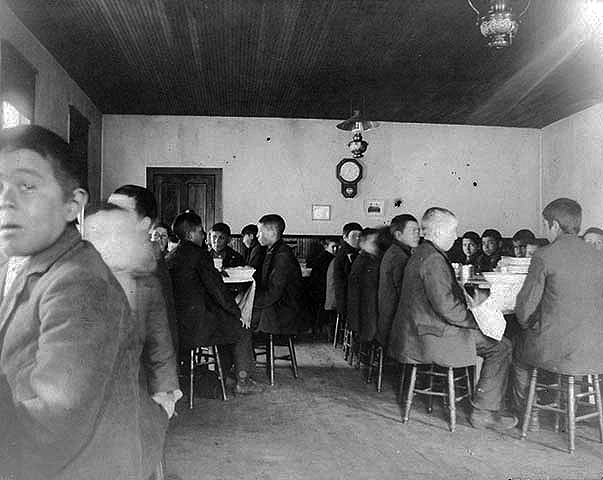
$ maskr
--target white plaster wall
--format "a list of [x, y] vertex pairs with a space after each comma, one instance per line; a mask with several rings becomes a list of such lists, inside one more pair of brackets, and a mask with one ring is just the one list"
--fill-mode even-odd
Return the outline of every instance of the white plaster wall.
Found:
[[47, 127], [68, 140], [69, 126], [69, 105], [73, 105], [90, 121], [89, 144], [89, 181], [92, 198], [96, 198], [100, 195], [101, 145], [102, 117], [100, 112], [92, 102], [55, 59], [20, 21], [8, 7], [4, 0], [0, 0], [0, 38], [7, 40], [27, 59], [38, 72], [36, 83], [36, 93], [34, 119], [35, 123]]
[[[520, 228], [537, 228], [539, 223], [539, 174], [540, 130], [531, 129], [386, 123], [364, 135], [370, 146], [362, 162], [365, 168], [357, 199], [343, 199], [334, 169], [341, 158], [349, 156], [346, 145], [352, 135], [335, 129], [336, 121], [291, 119], [104, 115], [103, 120], [103, 173], [102, 190], [104, 196], [123, 183], [146, 184], [145, 168], [152, 166], [223, 168], [223, 193], [224, 219], [236, 231], [268, 212], [278, 212], [286, 218], [289, 232], [303, 234], [337, 234], [345, 222], [356, 220], [367, 226], [386, 223], [395, 214], [410, 212], [419, 217], [428, 206], [438, 205], [450, 208], [460, 217], [460, 230], [473, 229], [479, 232], [488, 227], [497, 227], [508, 237]], [[366, 217], [363, 212], [366, 199], [384, 199], [386, 207], [384, 218]], [[332, 204], [332, 221], [326, 222], [311, 221], [311, 203]], [[401, 209], [393, 209], [393, 200], [401, 197], [404, 203]]]
[[603, 104], [599, 104], [543, 128], [543, 200], [544, 204], [559, 197], [568, 197], [576, 200], [583, 206], [583, 229], [593, 226], [603, 227]]

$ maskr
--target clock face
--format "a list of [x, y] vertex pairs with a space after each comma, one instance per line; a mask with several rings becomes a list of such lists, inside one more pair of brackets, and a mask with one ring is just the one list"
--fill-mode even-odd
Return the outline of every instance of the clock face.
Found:
[[349, 161], [342, 164], [340, 168], [340, 175], [341, 179], [347, 182], [355, 182], [359, 177], [361, 173], [359, 165], [353, 161]]

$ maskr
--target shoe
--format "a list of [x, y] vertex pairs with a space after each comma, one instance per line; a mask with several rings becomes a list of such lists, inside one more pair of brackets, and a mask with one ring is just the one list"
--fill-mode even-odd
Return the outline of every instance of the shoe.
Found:
[[266, 388], [265, 385], [260, 384], [248, 377], [244, 379], [240, 379], [235, 388], [236, 394], [244, 395], [261, 393], [265, 391]]
[[518, 420], [516, 416], [483, 410], [473, 410], [469, 419], [472, 426], [477, 429], [483, 429], [487, 428], [501, 431], [510, 429], [516, 426], [518, 422]]

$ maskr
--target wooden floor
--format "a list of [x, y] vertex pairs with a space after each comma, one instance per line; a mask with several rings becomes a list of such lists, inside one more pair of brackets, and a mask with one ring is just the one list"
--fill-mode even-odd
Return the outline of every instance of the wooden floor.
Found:
[[[202, 479], [458, 479], [603, 479], [603, 444], [598, 443], [594, 424], [578, 426], [575, 455], [566, 454], [566, 437], [551, 431], [545, 418], [541, 432], [530, 433], [527, 441], [521, 441], [519, 428], [504, 434], [491, 431], [478, 431], [469, 426], [465, 412], [460, 409], [456, 433], [448, 432], [445, 412], [439, 407], [429, 416], [420, 401], [413, 409], [409, 423], [404, 425], [400, 422], [400, 410], [395, 400], [396, 369], [388, 370], [382, 394], [364, 382], [364, 371], [351, 368], [343, 361], [341, 352], [324, 343], [306, 343], [297, 346], [301, 377], [294, 381], [290, 370], [284, 366], [277, 369], [276, 385], [257, 395], [236, 397], [226, 401], [198, 398], [192, 412], [185, 397], [178, 406], [179, 415], [172, 420], [166, 448], [167, 479]], [[257, 378], [265, 382], [264, 370], [258, 370]]]

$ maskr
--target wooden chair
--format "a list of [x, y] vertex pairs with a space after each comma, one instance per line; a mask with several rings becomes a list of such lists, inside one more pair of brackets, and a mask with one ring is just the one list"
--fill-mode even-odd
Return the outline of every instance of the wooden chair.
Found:
[[224, 401], [228, 399], [226, 391], [224, 375], [219, 354], [218, 345], [214, 345], [210, 346], [197, 346], [190, 349], [189, 368], [189, 385], [190, 389], [189, 408], [193, 410], [194, 404], [194, 394], [195, 372], [195, 368], [203, 363], [207, 363], [215, 365], [216, 370], [221, 389], [222, 397]]
[[[294, 335], [280, 335], [265, 333], [266, 337], [266, 341], [265, 345], [254, 345], [254, 356], [257, 360], [257, 357], [262, 355], [266, 357], [266, 362], [267, 374], [272, 387], [275, 383], [275, 360], [285, 360], [290, 362], [294, 378], [298, 379], [298, 368], [294, 343]], [[286, 339], [286, 347], [288, 345], [289, 355], [275, 356], [275, 346], [285, 346], [275, 343], [275, 336], [277, 340], [282, 338]]]
[[373, 380], [373, 370], [377, 367], [377, 375], [376, 388], [377, 392], [381, 392], [382, 390], [383, 371], [384, 355], [383, 346], [373, 343], [370, 347], [369, 353], [368, 366], [367, 379], [367, 383], [371, 383]]
[[[434, 396], [443, 397], [448, 404], [449, 412], [449, 430], [454, 433], [456, 426], [456, 407], [457, 403], [472, 395], [472, 382], [470, 377], [469, 366], [456, 368], [450, 367], [444, 367], [433, 364], [411, 364], [411, 372], [402, 421], [404, 423], [408, 422], [413, 399], [415, 394], [420, 394], [428, 396], [428, 405], [427, 409], [428, 413], [432, 413], [432, 404]], [[426, 376], [427, 387], [416, 387], [417, 375]], [[403, 390], [405, 378], [405, 368], [403, 368], [401, 382], [400, 398], [403, 398]], [[465, 380], [465, 384], [463, 387], [459, 382]], [[457, 386], [461, 393], [457, 395]]]
[[[538, 369], [532, 367], [528, 395], [527, 404], [523, 424], [521, 438], [525, 440], [527, 436], [530, 419], [534, 409], [555, 412], [555, 431], [559, 431], [560, 415], [565, 416], [568, 434], [568, 450], [570, 454], [575, 452], [575, 435], [576, 423], [592, 418], [598, 417], [599, 441], [603, 444], [603, 415], [599, 375], [571, 375], [557, 374], [555, 383], [538, 383]], [[550, 391], [555, 393], [553, 401], [545, 404], [539, 402], [537, 398], [537, 392]], [[578, 407], [587, 407], [591, 412], [576, 416]], [[588, 401], [594, 397], [594, 405]]]

